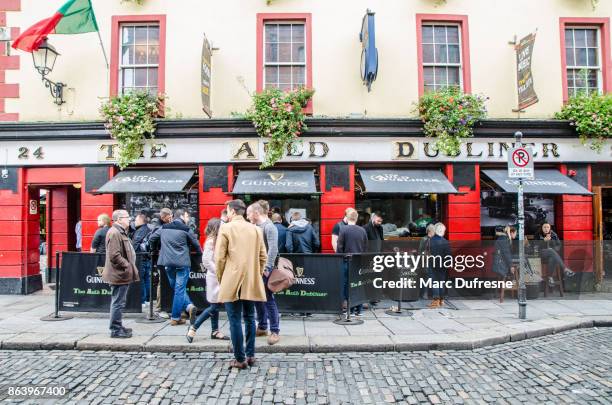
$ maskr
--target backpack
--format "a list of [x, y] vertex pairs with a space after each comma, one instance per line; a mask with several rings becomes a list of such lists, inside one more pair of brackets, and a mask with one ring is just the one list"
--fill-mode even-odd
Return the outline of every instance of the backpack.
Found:
[[275, 269], [271, 272], [267, 282], [267, 286], [270, 291], [274, 293], [284, 290], [292, 286], [295, 282], [295, 276], [293, 270], [293, 266], [292, 262], [288, 259], [283, 257], [277, 257], [277, 263]]

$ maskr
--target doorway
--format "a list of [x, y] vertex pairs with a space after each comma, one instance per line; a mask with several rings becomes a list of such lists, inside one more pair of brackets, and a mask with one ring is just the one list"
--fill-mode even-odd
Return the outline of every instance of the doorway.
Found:
[[594, 196], [593, 200], [594, 208], [594, 217], [595, 269], [595, 283], [601, 287], [603, 283], [611, 280], [606, 280], [605, 263], [611, 263], [612, 257], [612, 186], [595, 186], [593, 189]]

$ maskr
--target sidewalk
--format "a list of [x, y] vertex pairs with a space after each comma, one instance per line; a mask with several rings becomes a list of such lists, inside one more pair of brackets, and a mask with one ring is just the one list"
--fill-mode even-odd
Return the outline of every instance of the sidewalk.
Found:
[[[579, 300], [571, 297], [533, 300], [528, 302], [527, 315], [529, 320], [521, 321], [517, 318], [518, 308], [516, 301], [509, 298], [502, 304], [494, 300], [449, 300], [452, 308], [414, 310], [412, 316], [396, 317], [387, 315], [384, 311], [392, 303], [381, 303], [381, 309], [365, 311], [363, 325], [339, 326], [331, 322], [337, 317], [332, 315], [315, 315], [310, 318], [282, 316], [281, 321], [281, 342], [274, 346], [268, 346], [265, 338], [257, 338], [257, 350], [261, 352], [299, 352], [402, 351], [450, 349], [464, 350], [546, 335], [576, 328], [612, 325], [612, 294], [587, 295], [582, 293]], [[108, 314], [62, 312], [75, 318], [69, 320], [49, 322], [39, 320], [54, 311], [54, 296], [50, 289], [28, 296], [0, 296], [0, 349], [41, 349], [186, 352], [193, 351], [228, 352], [230, 348], [228, 342], [211, 340], [209, 321], [203, 325], [193, 344], [188, 344], [185, 339], [186, 325], [171, 327], [168, 322], [147, 324], [134, 322], [145, 314], [126, 314], [123, 325], [133, 328], [134, 337], [130, 339], [110, 339], [108, 328]], [[229, 336], [229, 327], [224, 313], [221, 313], [221, 331]]]

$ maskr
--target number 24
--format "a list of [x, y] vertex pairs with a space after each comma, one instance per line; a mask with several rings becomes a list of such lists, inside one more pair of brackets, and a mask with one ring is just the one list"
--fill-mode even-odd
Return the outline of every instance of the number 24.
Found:
[[[20, 147], [18, 150], [19, 153], [18, 156], [19, 159], [29, 159], [29, 148], [25, 147]], [[34, 156], [38, 159], [43, 159], [44, 157], [44, 153], [42, 149], [42, 147], [38, 147], [33, 153]]]

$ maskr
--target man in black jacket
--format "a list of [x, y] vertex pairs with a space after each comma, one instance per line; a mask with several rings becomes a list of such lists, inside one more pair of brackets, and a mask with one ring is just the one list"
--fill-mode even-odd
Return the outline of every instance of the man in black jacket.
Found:
[[143, 213], [136, 215], [135, 222], [135, 230], [131, 239], [135, 252], [141, 256], [139, 271], [139, 275], [141, 286], [141, 304], [144, 304], [150, 300], [150, 289], [151, 267], [152, 265], [150, 256], [148, 254], [148, 248], [146, 245], [146, 240], [151, 231], [147, 224], [147, 218]]
[[302, 219], [300, 213], [293, 212], [291, 224], [287, 230], [286, 241], [286, 251], [289, 253], [313, 253], [319, 249], [320, 245], [320, 241], [314, 229], [308, 220]]
[[199, 256], [203, 253], [196, 237], [187, 225], [190, 217], [188, 212], [182, 209], [177, 209], [174, 213], [174, 219], [157, 230], [150, 238], [150, 245], [154, 246], [161, 241], [161, 246], [157, 266], [164, 266], [170, 285], [174, 291], [171, 320], [170, 324], [174, 326], [186, 323], [181, 318], [181, 311], [188, 311], [190, 322], [195, 321], [196, 309], [187, 294], [186, 289], [191, 267], [190, 251], [195, 250]]
[[379, 213], [375, 212], [371, 215], [370, 221], [362, 227], [365, 229], [369, 243], [369, 251], [380, 251], [382, 247], [382, 241], [384, 240], [382, 224], [383, 220], [382, 216]]

